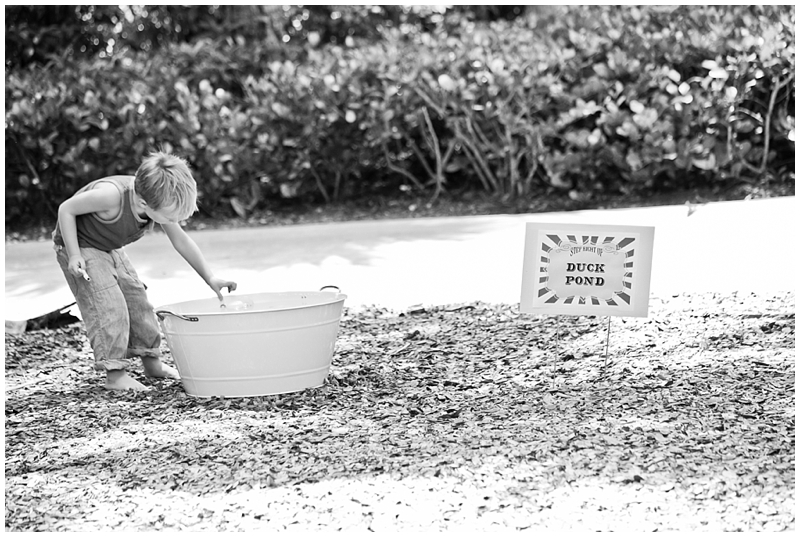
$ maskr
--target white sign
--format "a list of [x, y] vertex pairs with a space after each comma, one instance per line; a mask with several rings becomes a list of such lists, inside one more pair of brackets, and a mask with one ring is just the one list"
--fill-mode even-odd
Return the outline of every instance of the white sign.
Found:
[[654, 236], [654, 227], [531, 223], [527, 223], [520, 312], [525, 313], [550, 314], [647, 317]]

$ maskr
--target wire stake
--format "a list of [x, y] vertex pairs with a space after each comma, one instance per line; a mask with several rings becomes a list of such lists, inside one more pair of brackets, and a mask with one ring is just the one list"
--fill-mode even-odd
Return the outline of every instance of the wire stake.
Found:
[[608, 316], [607, 333], [607, 338], [605, 352], [605, 359], [604, 368], [606, 368], [608, 364], [608, 353], [610, 337], [611, 321], [611, 316]]
[[551, 376], [551, 386], [554, 390], [555, 384], [556, 368], [558, 363], [559, 351], [560, 316], [557, 316], [556, 337], [556, 344], [555, 355], [553, 363], [553, 370]]

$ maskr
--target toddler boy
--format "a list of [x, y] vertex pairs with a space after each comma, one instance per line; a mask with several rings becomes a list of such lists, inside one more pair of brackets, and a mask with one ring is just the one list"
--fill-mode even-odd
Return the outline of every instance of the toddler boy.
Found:
[[160, 349], [161, 336], [157, 320], [142, 283], [122, 247], [139, 239], [156, 223], [160, 224], [176, 250], [214, 291], [221, 301], [223, 287], [230, 292], [236, 289], [236, 283], [215, 277], [207, 265], [200, 249], [178, 224], [196, 211], [196, 185], [186, 161], [176, 156], [157, 151], [148, 156], [142, 163], [134, 176], [121, 175], [106, 177], [89, 183], [60, 205], [53, 237], [58, 262], [80, 309], [95, 359], [95, 369], [106, 373], [105, 388], [115, 390], [144, 390], [148, 388], [127, 374], [128, 358], [140, 357], [146, 377], [179, 378], [178, 371], [160, 362]]

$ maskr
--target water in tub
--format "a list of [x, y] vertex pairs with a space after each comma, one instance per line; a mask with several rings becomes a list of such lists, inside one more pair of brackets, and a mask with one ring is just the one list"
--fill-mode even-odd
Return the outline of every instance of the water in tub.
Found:
[[223, 301], [220, 305], [220, 309], [224, 310], [233, 311], [240, 311], [252, 308], [254, 303], [251, 301], [246, 301], [234, 300], [227, 303]]

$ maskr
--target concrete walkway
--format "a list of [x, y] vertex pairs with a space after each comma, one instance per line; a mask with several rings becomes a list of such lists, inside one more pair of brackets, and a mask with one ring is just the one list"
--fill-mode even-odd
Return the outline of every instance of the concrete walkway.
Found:
[[[315, 291], [326, 285], [336, 285], [348, 296], [345, 305], [352, 308], [373, 304], [401, 311], [413, 305], [438, 305], [480, 301], [495, 303], [519, 303], [526, 222], [542, 222], [656, 226], [651, 295], [665, 298], [672, 293], [714, 291], [765, 292], [795, 290], [797, 268], [795, 256], [797, 208], [794, 196], [775, 199], [708, 203], [691, 212], [683, 206], [511, 215], [410, 219], [191, 232], [217, 276], [236, 280], [240, 288], [234, 294], [288, 291]], [[74, 301], [57, 265], [50, 241], [5, 244], [4, 320], [23, 320], [47, 313]], [[165, 234], [155, 231], [125, 249], [148, 288], [151, 300], [156, 307], [188, 300], [213, 297], [213, 293], [171, 247]]]

